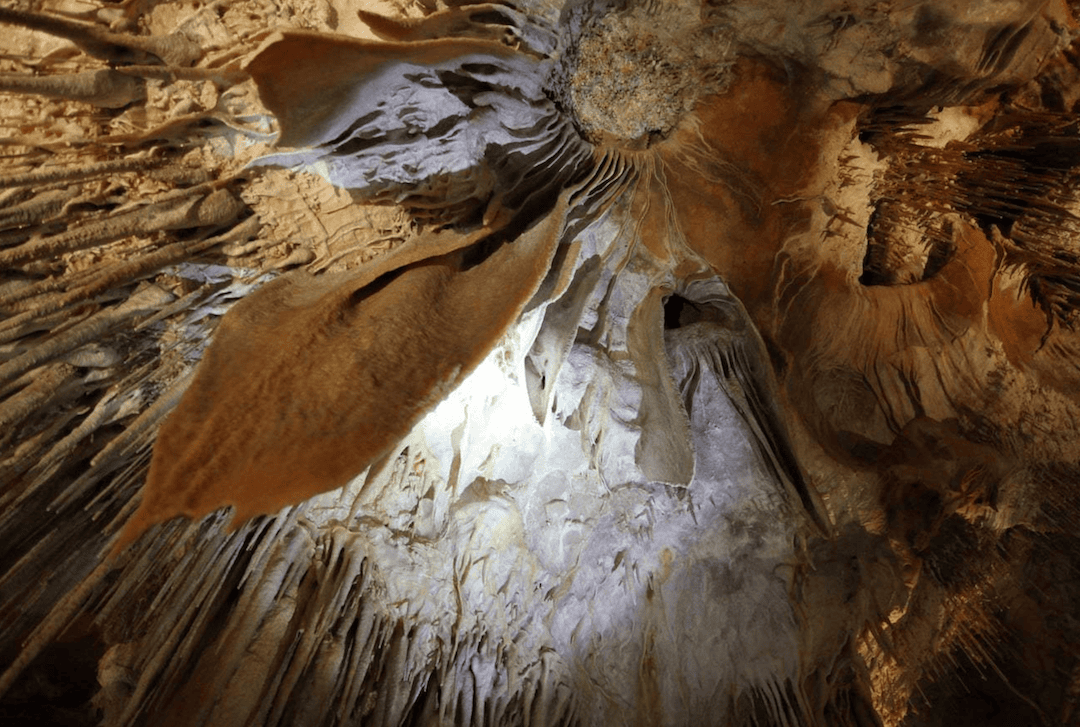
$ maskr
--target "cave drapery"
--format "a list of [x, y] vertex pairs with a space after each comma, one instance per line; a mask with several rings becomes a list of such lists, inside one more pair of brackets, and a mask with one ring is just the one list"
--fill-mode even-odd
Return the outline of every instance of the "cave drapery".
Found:
[[1080, 644], [1076, 494], [1080, 472], [1080, 217], [1080, 36], [1074, 3], [1046, 0], [927, 2], [740, 0], [608, 0], [231, 2], [30, 0], [0, 12], [0, 134], [0, 716], [14, 724], [767, 724], [792, 725], [1071, 724], [1080, 718]]

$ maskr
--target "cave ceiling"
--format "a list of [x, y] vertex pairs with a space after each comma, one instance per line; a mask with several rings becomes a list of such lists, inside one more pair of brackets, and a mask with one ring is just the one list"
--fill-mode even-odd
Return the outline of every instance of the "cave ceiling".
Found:
[[1076, 724], [1080, 717], [1080, 541], [1077, 536], [1080, 477], [1080, 29], [1072, 1], [606, 0], [282, 0], [26, 0], [0, 10], [0, 717], [12, 724], [197, 725], [611, 724], [842, 725]]

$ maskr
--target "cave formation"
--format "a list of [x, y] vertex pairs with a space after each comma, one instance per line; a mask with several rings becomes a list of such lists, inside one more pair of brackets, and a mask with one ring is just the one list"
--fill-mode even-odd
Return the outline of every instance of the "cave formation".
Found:
[[1080, 32], [1076, 1], [588, 0], [285, 0], [26, 0], [0, 12], [0, 722], [15, 725], [382, 725], [386, 724], [1051, 725], [1080, 723], [1080, 541], [1075, 534], [1080, 473]]

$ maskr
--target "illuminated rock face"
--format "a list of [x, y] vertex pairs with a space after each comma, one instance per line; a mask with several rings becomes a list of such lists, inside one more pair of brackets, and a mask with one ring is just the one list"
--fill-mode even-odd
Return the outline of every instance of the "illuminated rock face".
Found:
[[[1066, 573], [1074, 559], [1077, 392], [1075, 183], [1080, 169], [1074, 24], [1064, 3], [790, 3], [417, 3], [396, 19], [388, 8], [294, 7], [262, 21], [255, 5], [221, 12], [163, 4], [143, 21], [150, 34], [122, 34], [123, 12], [100, 11], [115, 29], [5, 10], [14, 48], [64, 76], [37, 78], [16, 67], [2, 87], [62, 100], [12, 95], [17, 113], [42, 125], [17, 124], [4, 209], [0, 418], [4, 423], [1, 607], [4, 709], [46, 708], [34, 686], [51, 658], [73, 649], [99, 686], [71, 699], [109, 724], [926, 724], [953, 706], [947, 690], [979, 668], [1001, 675], [985, 692], [1015, 721], [1073, 719], [1078, 631], [1064, 619], [1077, 602]], [[91, 84], [92, 55], [117, 67]], [[74, 41], [81, 56], [36, 31]]]

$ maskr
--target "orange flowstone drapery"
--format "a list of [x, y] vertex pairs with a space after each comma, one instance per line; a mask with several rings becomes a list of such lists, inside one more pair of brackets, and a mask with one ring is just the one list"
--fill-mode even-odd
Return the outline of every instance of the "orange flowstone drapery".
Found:
[[380, 457], [485, 356], [500, 336], [514, 322], [546, 274], [561, 233], [564, 205], [512, 242], [504, 243], [479, 265], [463, 270], [463, 251], [451, 252], [395, 269], [385, 264], [361, 274], [317, 277], [297, 273], [272, 282], [240, 303], [222, 322], [188, 391], [159, 433], [142, 504], [120, 535], [117, 550], [133, 540], [148, 526], [181, 514], [194, 518], [233, 504], [237, 523], [341, 486]]

